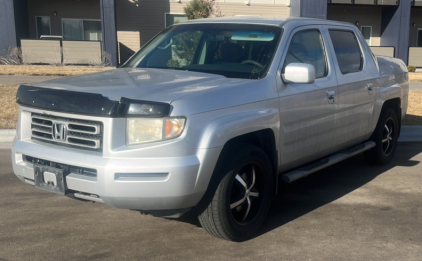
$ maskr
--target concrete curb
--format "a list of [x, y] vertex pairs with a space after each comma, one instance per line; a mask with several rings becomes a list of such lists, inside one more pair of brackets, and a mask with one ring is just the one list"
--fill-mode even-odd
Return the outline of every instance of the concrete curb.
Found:
[[0, 130], [0, 143], [8, 143], [12, 142], [16, 134], [16, 130], [14, 129], [7, 129], [3, 130]]

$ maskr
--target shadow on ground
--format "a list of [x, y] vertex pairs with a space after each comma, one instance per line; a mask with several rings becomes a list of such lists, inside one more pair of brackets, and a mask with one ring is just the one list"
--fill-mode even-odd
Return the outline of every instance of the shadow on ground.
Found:
[[407, 114], [403, 120], [402, 123], [402, 125], [422, 125], [422, 116], [417, 115]]
[[[414, 142], [411, 143], [399, 143], [395, 156], [392, 162], [385, 166], [379, 166], [369, 165], [361, 154], [315, 173], [306, 178], [297, 181], [287, 185], [280, 184], [278, 195], [274, 198], [265, 222], [263, 226], [255, 237], [258, 237], [298, 218], [318, 208], [336, 200], [361, 187], [385, 172], [397, 166], [411, 167], [421, 163], [411, 159], [422, 152], [422, 143], [417, 143], [421, 145], [416, 147]], [[180, 218], [175, 220], [175, 222], [186, 222], [196, 226], [200, 226], [195, 214], [192, 210]]]

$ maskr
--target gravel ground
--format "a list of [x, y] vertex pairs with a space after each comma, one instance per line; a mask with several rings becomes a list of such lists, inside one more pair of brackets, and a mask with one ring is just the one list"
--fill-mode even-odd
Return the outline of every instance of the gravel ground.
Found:
[[367, 165], [360, 155], [314, 174], [307, 178], [281, 188], [281, 192], [274, 200], [264, 226], [256, 237], [243, 243], [234, 243], [213, 238], [200, 228], [192, 213], [179, 220], [170, 220], [141, 215], [134, 211], [115, 209], [103, 204], [83, 202], [39, 190], [18, 180], [13, 174], [10, 159], [10, 150], [0, 150], [0, 260], [243, 260], [421, 260], [422, 252], [422, 159], [422, 143], [399, 143], [395, 159], [391, 164], [381, 167]]

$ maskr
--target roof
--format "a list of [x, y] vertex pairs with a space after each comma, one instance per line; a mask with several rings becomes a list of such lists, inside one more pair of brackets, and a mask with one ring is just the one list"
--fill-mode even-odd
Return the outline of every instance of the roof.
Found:
[[235, 16], [231, 17], [227, 17], [209, 18], [189, 20], [178, 24], [191, 24], [214, 23], [237, 23], [256, 24], [271, 25], [278, 26], [282, 26], [286, 24], [291, 22], [296, 23], [303, 25], [312, 24], [329, 24], [334, 25], [332, 24], [340, 25], [338, 24], [347, 25], [352, 25], [349, 23], [312, 18], [294, 17], [273, 17], [251, 16]]
[[274, 25], [279, 26], [285, 23], [285, 21], [289, 18], [281, 17], [270, 17], [250, 16], [235, 16], [231, 17], [225, 17], [211, 18], [199, 19], [189, 20], [185, 22], [183, 22], [183, 24], [188, 23], [190, 24], [195, 23], [240, 23], [259, 24], [263, 24]]

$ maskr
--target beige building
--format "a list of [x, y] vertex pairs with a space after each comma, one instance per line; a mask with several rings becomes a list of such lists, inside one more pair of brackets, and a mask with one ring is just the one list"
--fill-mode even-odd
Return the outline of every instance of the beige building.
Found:
[[[175, 22], [181, 22], [187, 20], [184, 14], [184, 8], [191, 0], [184, 0], [180, 1], [174, 0], [134, 0], [130, 1], [116, 1], [117, 38], [119, 43], [120, 55], [120, 62], [125, 61], [134, 51], [138, 49], [147, 42], [159, 32]], [[247, 2], [244, 0], [221, 0], [217, 1], [216, 8], [223, 16], [250, 15], [273, 16], [284, 17], [290, 16], [290, 0], [251, 0]]]
[[[191, 0], [14, 0], [0, 0], [7, 2], [13, 1], [16, 45], [21, 45], [21, 41], [28, 39], [35, 40], [47, 35], [61, 36], [64, 41], [79, 41], [80, 46], [87, 47], [83, 42], [89, 41], [93, 42], [100, 41], [100, 50], [95, 53], [100, 54], [104, 50], [112, 55], [114, 64], [123, 63], [136, 51], [158, 33], [169, 25], [186, 20], [183, 9]], [[375, 53], [399, 57], [406, 61], [412, 57], [417, 57], [418, 48], [408, 47], [422, 47], [422, 0], [217, 0], [215, 7], [224, 16], [248, 15], [282, 17], [295, 16], [312, 17], [350, 22], [358, 27]], [[77, 49], [78, 43], [66, 44]], [[0, 21], [8, 19], [1, 16], [0, 10]], [[6, 39], [2, 34], [0, 30], [0, 39]], [[410, 59], [413, 63], [419, 59]], [[422, 61], [417, 65], [422, 67]], [[90, 45], [91, 48], [98, 45]]]

